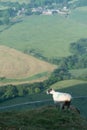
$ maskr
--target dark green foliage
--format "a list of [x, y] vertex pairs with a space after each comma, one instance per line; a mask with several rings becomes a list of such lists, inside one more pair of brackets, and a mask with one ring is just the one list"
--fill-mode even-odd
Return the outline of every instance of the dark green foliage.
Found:
[[81, 39], [76, 42], [70, 44], [70, 50], [73, 55], [67, 57], [61, 58], [60, 63], [59, 61], [60, 66], [68, 69], [72, 69], [83, 68], [87, 68], [87, 39]]
[[74, 43], [71, 43], [70, 47], [70, 51], [76, 55], [82, 55], [87, 53], [87, 39], [81, 39], [76, 42]]
[[71, 56], [71, 58], [69, 57], [67, 58], [67, 62], [69, 58], [70, 58], [70, 62], [67, 63], [69, 64], [73, 67], [71, 68], [75, 67], [73, 68], [87, 68], [87, 39], [81, 39], [79, 40], [75, 43], [71, 43], [70, 50], [70, 51], [75, 55]]
[[11, 85], [9, 85], [5, 87], [5, 91], [3, 97], [4, 99], [8, 99], [16, 97], [18, 95], [18, 91], [16, 87]]

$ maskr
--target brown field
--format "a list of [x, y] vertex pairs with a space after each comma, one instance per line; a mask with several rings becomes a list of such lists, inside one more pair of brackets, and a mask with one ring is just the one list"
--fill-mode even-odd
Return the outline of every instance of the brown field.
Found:
[[39, 73], [46, 72], [50, 72], [54, 70], [56, 66], [51, 64], [38, 59], [31, 56], [23, 53], [14, 49], [4, 46], [0, 46], [0, 77], [11, 78], [11, 79], [14, 78], [26, 78], [34, 75]]

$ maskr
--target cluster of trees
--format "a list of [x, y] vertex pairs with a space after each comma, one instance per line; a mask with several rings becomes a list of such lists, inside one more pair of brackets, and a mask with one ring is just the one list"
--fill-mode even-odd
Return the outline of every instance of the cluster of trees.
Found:
[[10, 99], [20, 96], [24, 96], [28, 94], [39, 93], [41, 90], [41, 83], [32, 83], [34, 84], [30, 84], [16, 85], [17, 86], [13, 85], [8, 85], [1, 87], [0, 88], [0, 102]]
[[87, 39], [81, 39], [77, 41], [78, 42], [71, 43], [70, 47], [70, 51], [71, 51], [73, 55], [68, 57], [67, 56], [65, 63], [66, 61], [68, 65], [66, 66], [70, 69], [76, 68], [74, 69], [79, 68], [87, 68]]
[[55, 7], [52, 5], [55, 5], [56, 3], [57, 7], [65, 7], [63, 6], [71, 7], [71, 8], [75, 6], [75, 7], [78, 6], [76, 7], [81, 6], [86, 6], [87, 4], [87, 0], [75, 0], [77, 1], [73, 0], [31, 0], [30, 2], [30, 6], [33, 7], [43, 6], [47, 6], [52, 7], [50, 6]]
[[0, 25], [7, 24], [9, 24], [10, 21], [9, 16], [8, 10], [7, 9], [5, 10], [0, 10]]
[[2, 25], [7, 24], [5, 25], [11, 24], [11, 18], [15, 17], [16, 16], [17, 16], [18, 11], [22, 9], [24, 7], [28, 8], [26, 4], [20, 4], [17, 2], [11, 2], [7, 1], [9, 2], [0, 2], [0, 3], [3, 7], [7, 7], [0, 10], [0, 25]]

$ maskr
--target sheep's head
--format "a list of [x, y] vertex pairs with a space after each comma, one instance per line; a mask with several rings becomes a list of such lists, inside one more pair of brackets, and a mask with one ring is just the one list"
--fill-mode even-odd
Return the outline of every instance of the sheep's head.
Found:
[[48, 91], [47, 89], [47, 94], [53, 94], [54, 91], [51, 87]]

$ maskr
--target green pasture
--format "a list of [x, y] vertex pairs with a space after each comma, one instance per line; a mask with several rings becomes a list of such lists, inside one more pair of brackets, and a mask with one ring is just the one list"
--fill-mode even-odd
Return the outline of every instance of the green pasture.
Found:
[[70, 72], [72, 75], [73, 76], [76, 78], [82, 77], [80, 78], [82, 78], [86, 77], [87, 79], [87, 68], [83, 69], [75, 69], [70, 71]]
[[73, 79], [71, 80], [64, 80], [56, 83], [49, 87], [56, 89], [54, 90], [66, 91], [70, 92], [73, 96], [87, 96], [87, 86], [86, 88], [87, 84], [87, 81]]
[[87, 6], [82, 7], [76, 8], [76, 9], [71, 11], [71, 13], [70, 18], [78, 23], [87, 25], [87, 14], [86, 16], [87, 12]]
[[87, 84], [87, 81], [80, 80], [72, 79], [70, 80], [64, 80], [56, 83], [49, 87], [56, 89], [55, 90], [68, 88], [74, 86], [78, 85], [79, 84]]
[[[76, 18], [76, 15], [74, 19], [74, 14], [73, 16], [72, 12], [69, 17], [65, 18], [66, 17], [58, 15], [50, 16], [42, 16], [44, 15], [36, 16], [31, 16], [22, 18], [22, 21], [4, 30], [0, 33], [0, 44], [3, 45], [9, 46], [13, 48], [15, 48], [22, 51], [34, 49], [39, 52], [44, 56], [48, 58], [64, 57], [65, 56], [71, 55], [69, 48], [71, 42], [76, 42], [78, 39], [83, 38], [87, 38], [87, 25], [79, 22], [79, 23], [75, 20]], [[78, 15], [77, 15], [78, 18], [80, 16]]]

